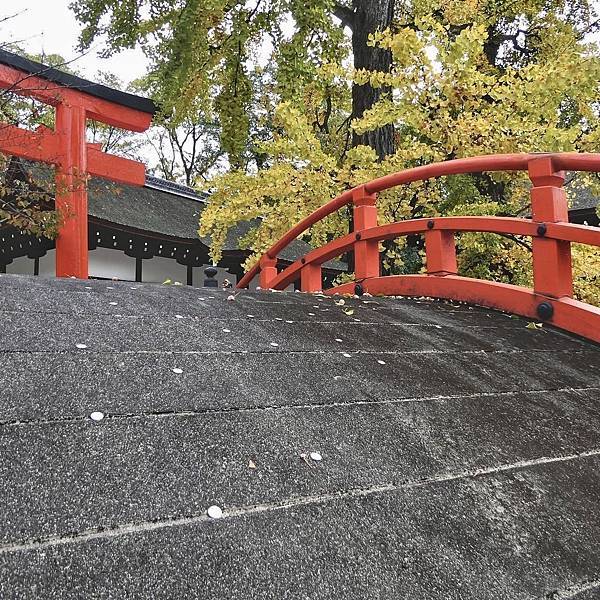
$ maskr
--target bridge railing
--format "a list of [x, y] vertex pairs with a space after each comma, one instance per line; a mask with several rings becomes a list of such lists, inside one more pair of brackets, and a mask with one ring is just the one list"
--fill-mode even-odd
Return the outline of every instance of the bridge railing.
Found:
[[[327, 290], [327, 294], [368, 293], [375, 295], [427, 296], [470, 302], [542, 320], [600, 342], [600, 308], [574, 300], [571, 258], [571, 242], [600, 247], [600, 228], [568, 223], [568, 207], [563, 187], [566, 171], [600, 172], [600, 154], [561, 153], [557, 154], [517, 154], [485, 156], [448, 161], [410, 169], [383, 177], [348, 191], [318, 209], [290, 230], [262, 256], [260, 260], [237, 285], [243, 289], [258, 275], [261, 288], [282, 290], [299, 278], [303, 292], [316, 292], [322, 289], [321, 264], [346, 252], [354, 251], [355, 281]], [[531, 218], [483, 217], [441, 217], [409, 220], [378, 226], [377, 193], [406, 183], [453, 174], [477, 173], [487, 171], [527, 171], [531, 180]], [[533, 289], [501, 283], [458, 276], [454, 235], [458, 232], [484, 232], [532, 237]], [[354, 231], [310, 252], [279, 273], [277, 269], [277, 256], [286, 246], [320, 220], [349, 204], [353, 205]], [[424, 234], [427, 274], [380, 277], [379, 242], [413, 234]]]

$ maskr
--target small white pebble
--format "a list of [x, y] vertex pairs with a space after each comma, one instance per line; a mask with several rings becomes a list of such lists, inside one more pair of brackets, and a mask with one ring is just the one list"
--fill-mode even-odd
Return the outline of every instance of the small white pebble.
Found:
[[175, 317], [177, 319], [183, 319], [184, 317], [182, 315], [176, 314]]
[[251, 314], [248, 314], [247, 317], [250, 318], [255, 318], [255, 315]]
[[104, 413], [97, 411], [95, 411], [90, 414], [90, 418], [94, 421], [101, 421], [104, 417]]
[[385, 362], [385, 361], [379, 359], [378, 361], [377, 359], [378, 364], [383, 365], [387, 364]]
[[182, 374], [183, 372], [184, 371], [180, 368], [174, 368], [172, 369], [173, 373], [178, 374]]
[[310, 458], [313, 460], [318, 462], [322, 460], [322, 455], [318, 452], [311, 452], [310, 454]]
[[284, 320], [281, 318], [275, 318], [276, 321], [280, 321], [280, 322]]
[[116, 306], [117, 304], [117, 302], [110, 302], [109, 304], [112, 306]]
[[334, 380], [337, 381], [341, 379], [342, 379], [342, 377], [338, 375], [339, 376], [334, 376]]
[[110, 289], [113, 290], [114, 288], [115, 287], [107, 286], [106, 289]]
[[227, 298], [228, 301], [233, 301], [235, 300], [235, 296], [231, 295], [230, 294]]
[[135, 287], [130, 287], [131, 290], [136, 290], [139, 288]]
[[85, 289], [91, 290], [93, 288], [90, 286], [85, 286]]
[[443, 328], [439, 325], [435, 325], [436, 328], [440, 329]]
[[222, 518], [223, 514], [222, 510], [219, 506], [213, 505], [208, 508], [207, 513], [210, 518], [214, 519], [218, 519]]
[[86, 349], [87, 347], [87, 345], [82, 343], [77, 343], [76, 346], [79, 349]]
[[269, 344], [273, 347], [279, 347], [279, 344], [274, 342], [272, 342]]
[[205, 298], [198, 298], [199, 301], [205, 301]]
[[286, 323], [291, 324], [295, 323], [291, 320], [286, 320]]
[[309, 312], [308, 315], [311, 316], [315, 316], [315, 314], [311, 312]]
[[342, 339], [338, 338], [336, 338], [335, 341], [339, 343], [342, 343], [343, 341]]
[[231, 331], [230, 329], [224, 328], [221, 330], [225, 333], [230, 333]]
[[347, 358], [350, 358], [351, 356], [351, 354], [347, 353], [343, 353], [343, 356]]

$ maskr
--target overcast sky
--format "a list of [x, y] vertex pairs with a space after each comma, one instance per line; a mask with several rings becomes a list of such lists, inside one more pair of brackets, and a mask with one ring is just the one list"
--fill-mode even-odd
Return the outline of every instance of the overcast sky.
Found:
[[[86, 55], [79, 57], [76, 47], [78, 37], [81, 27], [68, 7], [70, 0], [0, 0], [0, 17], [11, 14], [20, 13], [16, 17], [0, 25], [0, 40], [15, 42], [31, 53], [59, 54], [68, 60], [75, 59], [73, 65], [83, 76], [92, 79], [98, 70], [112, 72], [126, 83], [144, 74], [146, 62], [141, 50], [127, 51], [109, 59], [101, 59], [96, 55], [101, 48], [97, 45]], [[595, 0], [595, 4], [600, 8], [600, 0]], [[597, 40], [600, 36], [595, 36]]]
[[127, 51], [109, 59], [102, 59], [97, 56], [97, 51], [102, 48], [96, 46], [86, 55], [82, 56], [76, 51], [77, 40], [81, 27], [68, 7], [70, 0], [0, 0], [0, 17], [18, 13], [16, 17], [0, 25], [0, 41], [5, 42], [15, 42], [31, 53], [61, 54], [67, 61], [76, 57], [73, 67], [91, 80], [98, 70], [112, 72], [127, 83], [145, 73], [145, 59], [141, 51]]

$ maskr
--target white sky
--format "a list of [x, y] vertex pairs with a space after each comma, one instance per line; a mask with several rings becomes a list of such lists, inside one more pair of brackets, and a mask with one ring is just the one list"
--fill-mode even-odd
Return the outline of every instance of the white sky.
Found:
[[[20, 13], [15, 17], [4, 23], [0, 23], [0, 41], [5, 42], [15, 42], [31, 53], [59, 54], [68, 60], [76, 58], [81, 54], [76, 51], [77, 40], [81, 27], [68, 7], [70, 0], [0, 0], [0, 17]], [[126, 83], [144, 74], [146, 62], [141, 51], [126, 51], [109, 59], [102, 59], [97, 56], [97, 52], [100, 48], [96, 45], [88, 54], [79, 57], [71, 65], [85, 77], [93, 80], [98, 70], [114, 73]]]
[[[109, 59], [98, 58], [97, 52], [102, 49], [96, 44], [85, 56], [80, 56], [76, 49], [77, 40], [81, 27], [68, 7], [70, 0], [0, 0], [0, 17], [19, 13], [16, 17], [4, 23], [0, 23], [0, 41], [17, 43], [27, 51], [33, 53], [59, 54], [68, 60], [76, 59], [71, 65], [85, 77], [92, 80], [98, 70], [112, 72], [126, 83], [146, 73], [146, 59], [140, 50], [125, 51]], [[594, 0], [593, 4], [600, 9], [600, 0]]]

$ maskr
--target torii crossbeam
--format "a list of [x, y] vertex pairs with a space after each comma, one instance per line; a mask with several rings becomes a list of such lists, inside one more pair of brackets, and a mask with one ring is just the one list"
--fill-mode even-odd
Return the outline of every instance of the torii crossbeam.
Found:
[[62, 72], [56, 69], [23, 58], [12, 53], [0, 50], [0, 87], [18, 95], [31, 97], [55, 108], [55, 130], [42, 126], [34, 132], [0, 122], [0, 152], [56, 166], [56, 209], [60, 215], [60, 227], [56, 243], [56, 276], [88, 279], [88, 215], [87, 176], [94, 175], [117, 182], [143, 186], [145, 179], [145, 167], [143, 163], [115, 156], [101, 151], [98, 145], [86, 142], [86, 121], [90, 119], [120, 128], [138, 132], [145, 131], [150, 125], [157, 107], [150, 100], [115, 90]]

